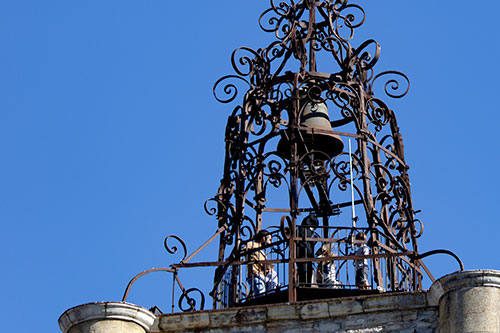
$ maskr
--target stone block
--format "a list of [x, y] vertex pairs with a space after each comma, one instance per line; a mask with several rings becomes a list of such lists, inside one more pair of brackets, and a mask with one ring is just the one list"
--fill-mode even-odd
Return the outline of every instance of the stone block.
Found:
[[301, 327], [302, 322], [295, 320], [285, 320], [281, 321], [270, 321], [265, 324], [265, 327], [266, 331], [264, 332], [286, 332], [287, 329], [296, 328]]
[[210, 326], [210, 321], [209, 314], [205, 312], [199, 312], [201, 313], [191, 314], [191, 313], [162, 316], [159, 321], [158, 326], [159, 330], [168, 330], [172, 327], [182, 327], [186, 329], [193, 329], [202, 327], [206, 327]]
[[343, 300], [337, 299], [339, 300], [333, 300], [328, 302], [328, 311], [330, 316], [343, 316], [358, 313], [362, 313], [363, 311], [362, 301], [352, 300]]
[[329, 308], [328, 303], [324, 302], [320, 302], [322, 303], [315, 303], [305, 304], [301, 306], [300, 307], [300, 318], [304, 320], [324, 318], [328, 318], [329, 316]]
[[315, 332], [336, 332], [341, 329], [341, 323], [336, 320], [332, 318], [329, 319], [315, 320], [312, 328], [314, 333]]
[[210, 326], [213, 327], [234, 326], [253, 325], [258, 324], [265, 323], [267, 319], [267, 311], [266, 307], [253, 307], [249, 308], [243, 308], [233, 309], [222, 311], [218, 311], [210, 312], [209, 315]]
[[294, 320], [296, 320], [299, 316], [299, 308], [298, 310], [295, 306], [289, 305], [280, 305], [278, 306], [269, 306], [267, 310], [267, 317], [269, 321]]

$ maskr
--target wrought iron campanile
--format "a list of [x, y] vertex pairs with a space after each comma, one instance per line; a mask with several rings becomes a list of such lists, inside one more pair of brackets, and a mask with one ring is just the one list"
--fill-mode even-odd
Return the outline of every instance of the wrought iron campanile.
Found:
[[[214, 94], [219, 103], [237, 103], [228, 119], [225, 138], [226, 148], [223, 177], [217, 195], [213, 199], [217, 204], [216, 214], [221, 230], [218, 262], [225, 262], [216, 270], [214, 294], [224, 294], [221, 284], [226, 282], [229, 304], [238, 303], [248, 292], [240, 263], [245, 259], [245, 246], [262, 228], [272, 233], [272, 242], [262, 247], [275, 255], [275, 259], [266, 258], [269, 265], [285, 263], [282, 286], [287, 286], [289, 301], [295, 301], [301, 284], [297, 277], [297, 262], [314, 261], [319, 266], [321, 262], [297, 257], [297, 244], [308, 240], [300, 236], [300, 221], [303, 216], [313, 215], [322, 222], [315, 230], [315, 242], [334, 243], [338, 251], [329, 253], [331, 259], [336, 258], [338, 267], [355, 259], [354, 235], [362, 231], [367, 234], [370, 253], [372, 287], [381, 290], [421, 290], [422, 263], [415, 259], [418, 255], [417, 239], [422, 233], [423, 225], [415, 216], [403, 148], [403, 142], [393, 110], [374, 93], [374, 86], [381, 84], [389, 98], [401, 98], [408, 92], [409, 82], [405, 75], [395, 71], [375, 72], [374, 68], [380, 56], [380, 44], [371, 39], [358, 44], [353, 39], [355, 30], [365, 22], [365, 13], [361, 7], [346, 0], [290, 0], [278, 2], [271, 1], [271, 7], [261, 15], [259, 22], [262, 29], [273, 34], [276, 40], [267, 46], [256, 50], [246, 47], [235, 50], [231, 59], [235, 74], [223, 77], [215, 83]], [[321, 64], [333, 69], [325, 72]], [[352, 140], [352, 150], [347, 149]]]
[[[256, 50], [243, 46], [232, 53], [231, 61], [235, 74], [222, 77], [214, 86], [215, 99], [233, 107], [226, 126], [224, 171], [217, 194], [206, 202], [205, 211], [218, 219], [217, 233], [189, 256], [185, 243], [174, 234], [165, 238], [165, 248], [170, 253], [184, 252], [182, 259], [168, 268], [154, 268], [136, 275], [127, 287], [123, 298], [125, 302], [131, 286], [138, 278], [152, 272], [167, 272], [173, 274], [172, 309], [174, 313], [176, 289], [181, 291], [176, 308], [183, 311], [204, 309], [205, 295], [199, 288], [184, 288], [180, 278], [181, 268], [216, 267], [211, 292], [214, 308], [379, 293], [390, 291], [414, 292], [422, 290], [424, 273], [435, 280], [421, 259], [431, 254], [444, 253], [452, 256], [464, 267], [456, 255], [446, 250], [434, 250], [419, 255], [417, 240], [423, 233], [423, 223], [415, 217], [402, 141], [394, 111], [374, 92], [380, 90], [384, 98], [402, 98], [409, 90], [409, 80], [404, 74], [391, 70], [377, 73], [374, 69], [380, 57], [380, 45], [373, 39], [358, 43], [354, 43], [354, 32], [365, 22], [365, 12], [361, 7], [346, 0], [288, 0], [279, 2], [271, 0], [271, 6], [259, 19], [260, 28], [274, 35], [276, 41]], [[218, 257], [216, 262], [190, 262], [199, 252], [215, 239], [219, 239]], [[169, 242], [177, 242], [181, 247], [173, 246]]]

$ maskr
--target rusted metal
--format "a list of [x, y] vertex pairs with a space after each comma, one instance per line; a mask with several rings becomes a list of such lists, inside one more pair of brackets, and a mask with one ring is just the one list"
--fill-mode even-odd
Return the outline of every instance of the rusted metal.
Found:
[[[410, 256], [414, 256], [414, 252], [410, 251], [398, 253], [399, 252], [374, 254], [361, 256], [352, 255], [340, 256], [329, 256], [321, 258], [297, 258], [293, 261], [298, 262], [319, 262], [335, 260], [350, 260], [363, 259], [386, 258]], [[254, 263], [274, 264], [281, 263], [288, 263], [290, 259], [282, 259], [280, 260], [266, 260], [252, 261], [244, 260], [240, 261], [222, 262], [208, 262], [186, 263], [172, 264], [171, 266], [176, 269], [185, 268], [208, 267], [215, 267], [227, 264], [231, 266], [235, 266], [246, 265]], [[410, 261], [407, 262], [411, 265]]]
[[125, 290], [124, 294], [122, 298], [122, 302], [124, 302], [127, 300], [129, 292], [132, 286], [138, 279], [147, 274], [154, 272], [158, 272], [160, 271], [174, 273], [175, 269], [163, 268], [153, 268], [140, 273], [133, 277], [129, 282]]
[[227, 225], [224, 225], [218, 229], [216, 233], [212, 236], [203, 244], [196, 250], [190, 255], [186, 258], [182, 260], [181, 259], [181, 263], [187, 263], [193, 258], [221, 234], [227, 230]]
[[415, 260], [419, 260], [431, 255], [438, 254], [446, 254], [451, 256], [456, 260], [459, 265], [460, 271], [462, 271], [465, 269], [463, 264], [461, 260], [456, 254], [449, 250], [443, 249], [435, 249], [437, 250], [433, 250], [423, 253], [424, 254], [415, 255], [414, 258]]
[[[377, 292], [394, 291], [419, 292], [425, 271], [433, 282], [434, 278], [421, 260], [428, 255], [443, 253], [453, 256], [463, 270], [463, 265], [456, 255], [446, 250], [437, 250], [419, 254], [417, 241], [423, 232], [423, 224], [417, 217], [413, 205], [407, 165], [404, 158], [403, 141], [396, 119], [396, 114], [379, 96], [378, 91], [390, 98], [403, 98], [409, 91], [409, 78], [402, 73], [390, 70], [377, 73], [373, 70], [381, 55], [381, 46], [374, 39], [353, 43], [356, 30], [365, 23], [365, 13], [362, 7], [349, 0], [271, 0], [271, 6], [259, 18], [260, 28], [275, 35], [275, 41], [256, 50], [246, 47], [237, 48], [231, 55], [231, 63], [235, 73], [221, 78], [214, 84], [214, 95], [218, 102], [231, 105], [232, 112], [228, 118], [225, 135], [225, 156], [223, 174], [217, 194], [205, 203], [206, 212], [217, 219], [217, 232], [188, 257], [186, 244], [175, 235], [165, 238], [165, 248], [169, 253], [179, 255], [178, 249], [183, 248], [182, 259], [163, 270], [172, 273], [174, 282], [182, 292], [177, 305], [182, 312], [202, 309], [205, 301], [203, 293], [195, 288], [184, 288], [177, 273], [183, 268], [216, 267], [211, 293], [214, 309], [251, 304], [251, 288], [244, 279], [255, 276], [250, 265], [263, 265], [266, 274], [275, 270], [278, 285], [265, 292], [264, 296], [277, 290], [291, 302], [297, 301], [297, 291], [307, 287], [370, 290]], [[219, 242], [217, 262], [190, 262], [194, 257], [218, 236]], [[316, 281], [298, 281], [298, 271], [301, 266], [314, 269]], [[334, 72], [321, 72], [320, 53], [328, 55]], [[355, 279], [359, 265], [369, 273], [369, 279], [361, 286]], [[309, 214], [322, 222], [317, 225], [301, 225]], [[349, 138], [355, 138], [353, 153], [341, 149]], [[269, 238], [255, 246], [260, 230], [267, 230]], [[315, 253], [313, 258], [296, 249], [308, 245]], [[353, 219], [344, 217], [355, 207], [357, 212], [356, 223], [350, 226]], [[324, 281], [324, 267], [329, 268], [329, 281]], [[145, 272], [133, 278], [126, 291], [125, 299], [131, 284]], [[258, 252], [260, 260], [248, 260]], [[199, 293], [198, 302], [194, 299], [193, 293]]]
[[[370, 255], [364, 257], [372, 260], [372, 277], [377, 288], [400, 290], [403, 276], [408, 291], [419, 291], [422, 287], [422, 263], [418, 258], [417, 238], [423, 233], [423, 224], [415, 218], [406, 163], [404, 159], [402, 138], [393, 111], [374, 93], [376, 84], [386, 77], [382, 89], [389, 98], [401, 98], [409, 91], [409, 81], [406, 75], [390, 70], [376, 74], [373, 69], [381, 54], [380, 45], [372, 38], [354, 47], [351, 43], [356, 29], [365, 22], [365, 12], [361, 7], [348, 1], [290, 1], [271, 2], [271, 7], [263, 13], [259, 20], [262, 29], [275, 35], [276, 41], [256, 51], [245, 46], [233, 52], [232, 63], [235, 73], [222, 78], [215, 83], [214, 92], [216, 99], [223, 103], [236, 103], [239, 92], [237, 82], [248, 85], [241, 104], [237, 105], [229, 119], [226, 131], [226, 166], [221, 184], [225, 184], [224, 193], [229, 193], [218, 207], [224, 210], [217, 213], [228, 218], [231, 237], [221, 238], [221, 249], [226, 248], [231, 255], [218, 258], [228, 267], [226, 258], [239, 263], [238, 254], [243, 255], [242, 246], [262, 229], [270, 229], [273, 218], [266, 213], [287, 213], [288, 232], [281, 231], [288, 256], [288, 286], [296, 287], [296, 263], [307, 261], [316, 262], [316, 258], [296, 258], [297, 242], [308, 242], [344, 244], [347, 251], [355, 252], [355, 245], [329, 234], [343, 223], [335, 217], [352, 203], [339, 201], [335, 192], [346, 192], [352, 186], [356, 197], [353, 204], [361, 207], [364, 212], [359, 218], [369, 233]], [[324, 140], [331, 132], [345, 138], [356, 137], [357, 147], [351, 157], [352, 165], [346, 159], [347, 153], [342, 152], [336, 156], [329, 156], [318, 150], [321, 144], [311, 145], [303, 133], [312, 133], [313, 140]], [[331, 124], [341, 128], [308, 127], [309, 123], [301, 121], [303, 110], [312, 103], [327, 105]], [[311, 213], [322, 219], [322, 234], [311, 237], [297, 237], [296, 232], [300, 214]], [[318, 71], [317, 52], [330, 53], [338, 66], [338, 72], [326, 73]], [[275, 207], [266, 196], [272, 189], [285, 189], [290, 207]], [[335, 260], [355, 260], [360, 258], [346, 254]], [[289, 301], [294, 302], [296, 298], [294, 290], [289, 290]], [[255, 219], [243, 212], [245, 208], [255, 212]], [[353, 180], [346, 171], [349, 167], [354, 170]], [[241, 239], [240, 229], [249, 232]], [[296, 66], [296, 72], [284, 70]], [[389, 258], [387, 263], [380, 262], [381, 258]], [[218, 91], [224, 92], [225, 97], [219, 96]], [[356, 234], [359, 230], [351, 230], [351, 235]], [[325, 117], [325, 112], [317, 116]]]

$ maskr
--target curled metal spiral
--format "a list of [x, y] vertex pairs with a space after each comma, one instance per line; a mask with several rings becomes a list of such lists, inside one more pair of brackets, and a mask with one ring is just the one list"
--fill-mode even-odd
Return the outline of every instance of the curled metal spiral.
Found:
[[[179, 309], [184, 312], [188, 312], [198, 310], [202, 310], [204, 309], [205, 299], [203, 292], [197, 288], [189, 288], [191, 289], [184, 290], [182, 293], [181, 297], [179, 298], [178, 305]], [[196, 299], [195, 298], [190, 296], [191, 293], [198, 293], [198, 294], [200, 298], [200, 303], [198, 308], [196, 307], [197, 303]]]
[[271, 184], [275, 188], [280, 188], [284, 181], [289, 191], [290, 187], [288, 181], [286, 177], [286, 172], [285, 172], [287, 165], [283, 158], [275, 152], [271, 152], [265, 156], [265, 162], [263, 172], [264, 177], [266, 177], [264, 188], [267, 189], [267, 184]]
[[276, 38], [280, 40], [284, 40], [288, 38], [293, 28], [293, 19], [297, 12], [298, 7], [304, 1], [302, 0], [297, 3], [292, 0], [285, 1], [281, 0], [277, 6], [275, 0], [271, 0], [271, 8], [270, 8], [263, 12], [259, 18], [259, 26], [264, 31], [274, 33]]
[[183, 250], [183, 256], [181, 260], [180, 259], [181, 262], [185, 260], [187, 256], [187, 248], [183, 240], [179, 237], [175, 235], [170, 235], [165, 238], [164, 242], [164, 246], [167, 251], [171, 254], [175, 254], [178, 250], [177, 246], [169, 246], [169, 240], [172, 239], [176, 240], [181, 246]]
[[217, 207], [209, 207], [209, 204], [213, 203], [217, 205], [219, 204], [223, 205], [224, 210], [226, 208], [223, 201], [219, 198], [217, 197], [213, 197], [215, 198], [211, 198], [205, 201], [204, 205], [204, 209], [207, 214], [211, 216], [214, 216], [217, 212]]
[[[332, 165], [332, 170], [336, 179], [340, 180], [338, 185], [340, 190], [345, 191], [351, 179], [351, 167], [352, 169], [352, 180], [355, 180], [362, 176], [363, 163], [361, 161], [358, 155], [355, 153], [350, 156], [348, 152], [343, 152], [334, 158]], [[351, 157], [352, 161], [352, 166], [348, 158]]]
[[[365, 71], [373, 68], [380, 58], [381, 48], [380, 44], [374, 40], [370, 39], [362, 43], [358, 48], [354, 50], [353, 55], [353, 59], [357, 61], [359, 66], [361, 66], [361, 69]], [[376, 50], [372, 56], [366, 49], [372, 45]]]
[[254, 237], [256, 233], [256, 226], [254, 222], [250, 217], [244, 215], [243, 220], [243, 221], [240, 228], [240, 239], [244, 242], [248, 241]]
[[[235, 82], [237, 81], [241, 81], [245, 83], [250, 87], [251, 87], [250, 83], [245, 79], [240, 76], [234, 75], [228, 75], [221, 78], [214, 83], [213, 93], [216, 100], [222, 103], [228, 103], [232, 102], [236, 98], [238, 94], [238, 90], [237, 86]], [[217, 91], [221, 83], [223, 86], [222, 88], [225, 95], [228, 95], [224, 98], [218, 97]], [[232, 82], [229, 80], [235, 80]]]
[[[241, 47], [235, 50], [234, 50], [231, 57], [231, 61], [233, 68], [238, 75], [245, 76], [252, 76], [255, 70], [258, 70], [258, 66], [261, 65], [261, 66], [265, 64], [264, 59], [262, 59], [261, 55], [254, 50], [250, 48], [246, 47]], [[246, 55], [237, 55], [241, 52], [247, 52], [252, 56]], [[246, 69], [241, 66], [246, 66]]]
[[[408, 92], [410, 87], [410, 82], [408, 77], [403, 73], [396, 71], [385, 71], [378, 74], [374, 77], [369, 85], [369, 91], [373, 92], [373, 87], [375, 83], [378, 79], [383, 77], [390, 76], [385, 82], [384, 86], [384, 90], [386, 94], [390, 97], [395, 98], [401, 98], [405, 96]], [[402, 78], [406, 84], [401, 89], [401, 84], [400, 82]]]
[[359, 99], [358, 93], [355, 88], [351, 85], [343, 83], [337, 83], [328, 93], [329, 99], [332, 100], [335, 105], [340, 108], [340, 113], [343, 118], [352, 118], [357, 117], [356, 111], [355, 113], [354, 108], [359, 105]]
[[334, 14], [336, 18], [335, 21], [335, 33], [337, 37], [346, 42], [352, 40], [354, 36], [354, 30], [364, 24], [366, 19], [366, 15], [364, 9], [360, 6], [356, 4], [348, 4], [345, 0], [342, 6], [338, 7], [338, 11]]

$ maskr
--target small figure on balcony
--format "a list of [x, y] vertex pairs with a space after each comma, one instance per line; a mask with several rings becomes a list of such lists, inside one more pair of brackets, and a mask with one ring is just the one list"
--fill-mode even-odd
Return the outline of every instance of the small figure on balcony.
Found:
[[274, 267], [274, 264], [267, 264], [266, 267], [266, 274], [265, 278], [266, 292], [268, 292], [272, 291], [276, 289], [280, 286], [277, 273]]
[[[336, 278], [336, 267], [334, 261], [328, 260], [330, 261], [323, 261], [318, 263], [317, 277], [316, 279], [320, 287], [329, 288], [340, 288], [341, 284]], [[317, 258], [326, 258], [332, 256], [331, 243], [324, 243], [316, 253]]]
[[[298, 234], [296, 235], [300, 238], [312, 238], [314, 234], [314, 231], [318, 225], [318, 220], [314, 215], [310, 214], [302, 221], [301, 225], [298, 229]], [[311, 286], [312, 282], [313, 272], [313, 266], [312, 262], [301, 262], [297, 264], [298, 281], [300, 285], [305, 286]], [[301, 240], [297, 242], [297, 258], [314, 258], [314, 253], [315, 241], [309, 241]]]
[[[356, 270], [356, 285], [359, 289], [366, 290], [370, 289], [370, 285], [368, 279], [368, 274], [369, 268], [368, 261], [365, 257], [364, 259], [355, 259], [354, 263]], [[355, 252], [355, 256], [365, 256], [370, 254], [370, 250], [366, 244], [367, 240], [366, 234], [363, 232], [359, 232], [355, 237], [354, 243], [359, 248]]]
[[[246, 255], [246, 260], [251, 261], [257, 261], [257, 263], [249, 263], [247, 266], [247, 280], [250, 290], [249, 296], [258, 296], [266, 292], [266, 276], [270, 266], [260, 262], [266, 260], [266, 255], [262, 248], [268, 243], [270, 243], [271, 236], [267, 230], [261, 230], [254, 236], [253, 241], [248, 242], [242, 250], [248, 253]], [[276, 279], [277, 281], [277, 274]]]

